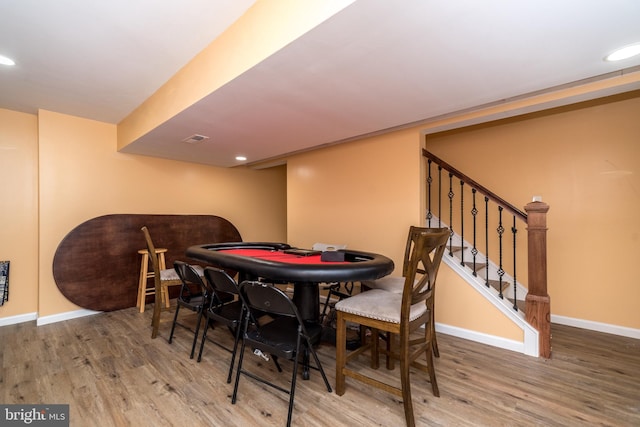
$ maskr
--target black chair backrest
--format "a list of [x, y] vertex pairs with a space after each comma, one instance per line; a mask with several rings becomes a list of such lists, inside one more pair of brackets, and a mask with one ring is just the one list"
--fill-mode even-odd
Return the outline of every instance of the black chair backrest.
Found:
[[296, 307], [291, 299], [283, 291], [271, 284], [254, 281], [243, 281], [240, 286], [240, 295], [244, 303], [248, 306], [250, 310], [255, 310], [266, 313], [297, 318], [300, 324], [303, 323]]
[[196, 270], [190, 265], [181, 261], [174, 261], [174, 268], [182, 282], [182, 287], [180, 297], [187, 298], [193, 294], [193, 289], [189, 286], [196, 286], [196, 292], [200, 292], [204, 295], [209, 295], [209, 289]]
[[240, 291], [236, 282], [226, 271], [219, 269], [211, 267], [206, 267], [204, 270], [205, 277], [210, 286], [213, 288], [214, 292], [222, 292], [230, 294], [238, 295]]

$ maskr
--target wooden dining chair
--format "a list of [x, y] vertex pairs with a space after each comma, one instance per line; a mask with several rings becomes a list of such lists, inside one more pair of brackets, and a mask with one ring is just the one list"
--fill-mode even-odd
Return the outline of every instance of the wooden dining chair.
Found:
[[[396, 395], [403, 399], [406, 424], [411, 427], [415, 425], [411, 395], [410, 376], [410, 366], [428, 373], [434, 395], [439, 396], [432, 351], [433, 330], [431, 326], [435, 287], [437, 274], [449, 235], [449, 230], [445, 228], [439, 229], [424, 229], [414, 234], [406, 269], [402, 294], [376, 289], [366, 291], [337, 303], [336, 382], [336, 393], [341, 396], [345, 393], [345, 377], [349, 377]], [[400, 372], [401, 388], [396, 387], [348, 368], [346, 363], [367, 350], [371, 351], [371, 367], [376, 370], [379, 365], [379, 353], [386, 353], [388, 357], [400, 360]], [[372, 333], [370, 342], [347, 355], [346, 342], [347, 321], [370, 328]], [[379, 332], [389, 333], [390, 337], [398, 337], [397, 344], [390, 345], [385, 352], [379, 349]], [[424, 326], [424, 336], [412, 339], [410, 335]], [[427, 364], [418, 363], [417, 358], [424, 354]]]
[[[162, 269], [159, 260], [157, 251], [147, 227], [143, 226], [141, 230], [144, 236], [147, 248], [150, 263], [153, 270], [154, 285], [155, 291], [155, 299], [152, 318], [152, 339], [157, 337], [159, 326], [161, 312], [164, 298], [168, 308], [169, 296], [168, 286], [177, 286], [183, 283], [174, 268], [168, 269]], [[201, 266], [195, 266], [201, 277], [204, 273]]]
[[[362, 281], [361, 285], [363, 289], [380, 289], [400, 294], [404, 292], [404, 282], [408, 272], [411, 253], [416, 237], [421, 233], [430, 229], [425, 227], [411, 226], [408, 233], [406, 243], [401, 277], [393, 276], [386, 276], [379, 279]], [[440, 357], [437, 341], [437, 337], [435, 331], [435, 313], [433, 307], [430, 312], [431, 316], [430, 326], [432, 329], [432, 349], [435, 357]], [[388, 367], [392, 368], [392, 361], [387, 360]]]
[[144, 235], [153, 271], [154, 271], [154, 282], [156, 301], [153, 308], [152, 323], [152, 339], [156, 339], [158, 332], [162, 305], [159, 297], [162, 293], [161, 275], [160, 272], [161, 271], [155, 246], [151, 238], [148, 228], [144, 225], [141, 229]]

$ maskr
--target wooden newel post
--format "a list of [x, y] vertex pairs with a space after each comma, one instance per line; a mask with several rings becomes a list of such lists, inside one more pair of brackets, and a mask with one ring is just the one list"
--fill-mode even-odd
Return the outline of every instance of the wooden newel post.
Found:
[[540, 201], [535, 201], [526, 205], [528, 238], [528, 293], [526, 297], [526, 320], [539, 331], [539, 357], [551, 358], [550, 302], [550, 298], [547, 292], [547, 274], [546, 215], [549, 209], [548, 205]]

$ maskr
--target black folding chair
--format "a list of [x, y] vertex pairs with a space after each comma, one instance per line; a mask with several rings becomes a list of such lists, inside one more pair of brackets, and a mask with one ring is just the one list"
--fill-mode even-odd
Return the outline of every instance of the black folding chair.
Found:
[[210, 288], [211, 297], [209, 306], [204, 312], [206, 321], [197, 361], [201, 361], [204, 345], [207, 338], [207, 334], [212, 322], [216, 322], [225, 326], [234, 334], [234, 344], [232, 349], [227, 347], [216, 341], [210, 340], [215, 344], [231, 353], [231, 358], [227, 381], [227, 384], [231, 382], [232, 373], [241, 332], [242, 321], [245, 312], [241, 299], [234, 299], [234, 295], [239, 295], [239, 290], [236, 281], [232, 278], [223, 270], [211, 267], [206, 267], [204, 271], [206, 283]]
[[[250, 316], [245, 316], [242, 331], [242, 345], [238, 365], [232, 401], [235, 405], [241, 373], [264, 384], [290, 395], [287, 422], [288, 427], [291, 423], [297, 375], [300, 356], [302, 356], [305, 366], [320, 371], [328, 392], [332, 390], [313, 345], [321, 340], [322, 326], [316, 323], [303, 321], [294, 303], [284, 292], [271, 284], [254, 281], [244, 281], [240, 286], [240, 298], [254, 318], [267, 314], [273, 317], [273, 321], [263, 324], [257, 322], [250, 328]], [[243, 368], [244, 351], [246, 347], [259, 351], [265, 358], [273, 357], [282, 358], [293, 361], [293, 371], [289, 390], [256, 375]], [[309, 365], [308, 354], [312, 356], [315, 362], [315, 366]]]
[[194, 357], [195, 350], [196, 346], [204, 310], [209, 303], [209, 298], [208, 289], [203, 280], [194, 267], [181, 261], [174, 261], [174, 267], [182, 283], [181, 289], [177, 299], [177, 303], [173, 322], [169, 338], [169, 343], [172, 343], [176, 325], [181, 326], [191, 331], [191, 327], [178, 321], [179, 312], [181, 308], [185, 308], [189, 310], [197, 313], [197, 321], [194, 333], [190, 358]]

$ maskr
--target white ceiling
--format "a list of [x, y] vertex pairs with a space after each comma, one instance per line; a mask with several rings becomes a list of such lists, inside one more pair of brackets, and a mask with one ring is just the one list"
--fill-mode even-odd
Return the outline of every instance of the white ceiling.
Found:
[[[213, 93], [129, 145], [126, 152], [227, 167], [237, 165], [236, 154], [246, 155], [250, 164], [296, 152], [520, 96], [622, 70], [636, 71], [640, 64], [640, 56], [616, 63], [602, 61], [604, 56], [619, 47], [640, 41], [640, 0], [459, 0], [453, 1], [431, 0], [359, 0]], [[79, 0], [0, 0], [0, 54], [15, 58], [17, 66], [0, 68], [0, 108], [35, 113], [39, 108], [112, 123], [120, 122], [255, 2], [247, 0], [111, 0], [107, 2]], [[206, 134], [210, 139], [197, 145], [179, 142], [193, 134]]]

